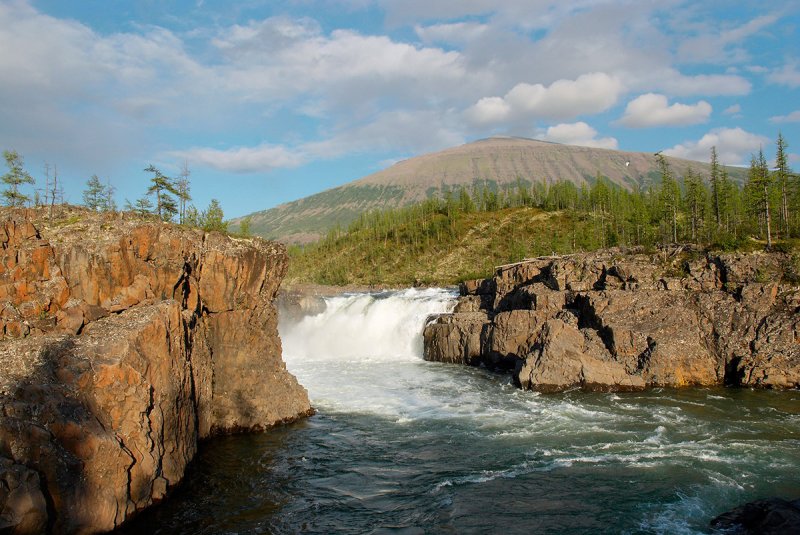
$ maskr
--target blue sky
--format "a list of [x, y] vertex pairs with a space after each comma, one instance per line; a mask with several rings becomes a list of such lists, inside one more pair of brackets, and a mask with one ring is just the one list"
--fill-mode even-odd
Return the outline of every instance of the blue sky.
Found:
[[397, 160], [494, 135], [516, 135], [582, 145], [671, 154], [705, 161], [713, 144], [726, 164], [744, 164], [760, 146], [772, 158], [778, 130], [789, 142], [793, 168], [800, 168], [800, 6], [795, 2], [556, 0], [312, 0], [223, 2], [219, 0], [136, 1], [108, 0], [0, 0], [0, 148], [20, 151], [31, 174], [43, 181], [45, 162], [57, 166], [68, 201], [79, 202], [87, 178], [94, 173], [115, 185], [119, 204], [142, 197], [149, 177], [142, 170], [151, 163], [173, 176], [185, 160], [191, 170], [193, 202], [202, 209], [215, 197], [232, 218], [358, 179]]

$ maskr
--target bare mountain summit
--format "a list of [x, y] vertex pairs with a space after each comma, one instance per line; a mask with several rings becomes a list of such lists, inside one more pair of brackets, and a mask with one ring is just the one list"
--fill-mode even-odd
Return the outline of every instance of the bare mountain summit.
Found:
[[[338, 224], [344, 226], [366, 211], [404, 206], [449, 191], [486, 185], [493, 188], [516, 184], [518, 179], [529, 185], [541, 181], [552, 183], [565, 179], [578, 185], [591, 184], [598, 174], [625, 188], [648, 185], [658, 180], [657, 162], [654, 154], [574, 146], [521, 138], [495, 137], [404, 160], [386, 169], [352, 182], [267, 210], [251, 214], [251, 231], [261, 236], [286, 242], [307, 242], [316, 240]], [[673, 172], [680, 178], [690, 167], [707, 177], [710, 164], [668, 157]], [[727, 168], [733, 180], [743, 180], [744, 169]]]

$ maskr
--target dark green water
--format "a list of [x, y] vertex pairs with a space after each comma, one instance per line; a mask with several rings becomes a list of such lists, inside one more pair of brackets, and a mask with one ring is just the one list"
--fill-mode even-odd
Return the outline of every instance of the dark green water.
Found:
[[184, 484], [167, 502], [137, 518], [122, 533], [704, 533], [712, 517], [745, 501], [773, 495], [800, 498], [800, 393], [720, 389], [666, 390], [624, 394], [569, 393], [544, 396], [516, 390], [503, 378], [480, 370], [422, 362], [416, 333], [404, 327], [430, 312], [447, 307], [447, 295], [428, 291], [370, 297], [354, 296], [329, 303], [327, 312], [300, 325], [281, 325], [288, 366], [308, 388], [319, 415], [265, 434], [222, 438], [205, 443]]

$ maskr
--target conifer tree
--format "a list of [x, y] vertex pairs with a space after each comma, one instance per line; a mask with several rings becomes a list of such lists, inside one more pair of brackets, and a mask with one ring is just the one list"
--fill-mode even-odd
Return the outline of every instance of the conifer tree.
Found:
[[770, 196], [771, 178], [768, 166], [762, 149], [760, 149], [758, 155], [751, 156], [751, 162], [748, 175], [747, 190], [748, 200], [751, 204], [753, 210], [760, 222], [765, 228], [768, 247], [772, 247], [770, 202]]
[[721, 226], [724, 209], [723, 202], [723, 192], [724, 188], [721, 182], [721, 172], [715, 145], [711, 147], [710, 178], [712, 201], [713, 209], [716, 221], [717, 227]]
[[661, 185], [659, 193], [659, 199], [663, 220], [671, 230], [671, 238], [673, 243], [677, 243], [677, 217], [680, 201], [680, 189], [670, 169], [669, 164], [661, 153], [657, 153], [656, 156], [661, 177]]
[[217, 199], [212, 199], [207, 209], [202, 212], [200, 219], [202, 229], [208, 232], [212, 231], [227, 232], [228, 223], [224, 221], [224, 214], [221, 205]]
[[789, 181], [790, 173], [786, 151], [787, 145], [781, 133], [779, 131], [776, 145], [775, 180], [780, 190], [780, 226], [784, 237], [789, 237], [790, 231], [789, 223], [790, 219], [789, 204], [789, 190], [790, 186]]
[[87, 181], [87, 186], [83, 193], [83, 200], [86, 207], [94, 211], [99, 211], [106, 206], [106, 196], [105, 187], [102, 183], [97, 175], [92, 175]]
[[151, 195], [155, 194], [156, 202], [155, 212], [162, 221], [169, 221], [177, 214], [178, 210], [176, 202], [173, 196], [178, 194], [177, 189], [172, 179], [164, 175], [156, 168], [151, 163], [144, 171], [154, 174], [151, 178], [151, 185], [147, 191], [147, 195]]
[[691, 241], [697, 243], [698, 232], [703, 216], [703, 210], [706, 203], [706, 191], [701, 179], [690, 167], [687, 171], [684, 177], [684, 205], [686, 208], [690, 223], [691, 233]]
[[11, 151], [5, 150], [3, 154], [10, 172], [3, 175], [0, 179], [9, 188], [1, 192], [4, 198], [7, 206], [18, 207], [22, 207], [30, 200], [29, 196], [24, 194], [19, 191], [19, 187], [23, 184], [34, 184], [35, 182], [29, 173], [24, 170], [24, 160], [16, 151], [12, 150]]

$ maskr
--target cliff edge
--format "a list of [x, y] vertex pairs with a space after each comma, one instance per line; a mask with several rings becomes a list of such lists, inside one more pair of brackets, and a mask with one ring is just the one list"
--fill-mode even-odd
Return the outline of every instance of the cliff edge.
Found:
[[170, 487], [179, 482], [201, 439], [217, 434], [263, 429], [310, 414], [308, 395], [283, 365], [274, 300], [288, 263], [283, 246], [258, 239], [246, 240], [140, 219], [127, 214], [104, 215], [70, 208], [53, 218], [38, 210], [0, 210], [0, 404], [0, 531], [15, 533], [95, 533], [114, 529], [136, 512], [163, 498]]
[[663, 254], [616, 251], [534, 259], [498, 268], [493, 278], [464, 282], [454, 313], [438, 316], [424, 330], [425, 359], [511, 370], [516, 383], [523, 388], [547, 392], [576, 388], [604, 390], [640, 389], [651, 386], [728, 385], [773, 388], [800, 388], [800, 299], [796, 259], [785, 253], [716, 254], [682, 249]]

